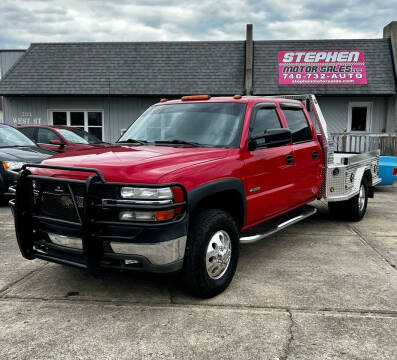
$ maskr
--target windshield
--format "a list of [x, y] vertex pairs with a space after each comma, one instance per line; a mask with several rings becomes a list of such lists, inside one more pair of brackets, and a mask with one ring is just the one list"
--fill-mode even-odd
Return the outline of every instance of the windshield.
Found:
[[18, 130], [10, 126], [0, 126], [0, 147], [7, 147], [30, 146], [36, 146], [35, 143]]
[[238, 147], [239, 145], [242, 121], [245, 108], [245, 104], [241, 103], [183, 103], [179, 104], [174, 104], [151, 106], [141, 117], [136, 120], [119, 140], [118, 142], [140, 142], [159, 143], [188, 144], [196, 146], [221, 147]]
[[78, 128], [74, 129], [63, 129], [57, 128], [57, 130], [67, 141], [71, 143], [82, 144], [98, 144], [103, 142], [93, 135], [90, 134]]

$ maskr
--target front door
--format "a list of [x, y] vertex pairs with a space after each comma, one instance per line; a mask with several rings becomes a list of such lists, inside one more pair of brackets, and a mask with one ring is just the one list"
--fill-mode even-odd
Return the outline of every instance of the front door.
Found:
[[64, 147], [59, 145], [51, 144], [51, 140], [59, 140], [61, 143], [62, 141], [58, 135], [53, 131], [49, 129], [45, 128], [38, 128], [37, 139], [37, 143], [40, 147], [57, 152], [62, 152], [64, 151]]
[[291, 195], [291, 202], [296, 206], [312, 201], [319, 194], [321, 183], [322, 159], [322, 152], [319, 142], [315, 140], [316, 136], [315, 129], [308, 120], [308, 115], [300, 104], [282, 103], [281, 108], [287, 124], [292, 134], [292, 145], [294, 156], [294, 160], [296, 165], [293, 176], [295, 185], [294, 190]]
[[[265, 145], [248, 152], [248, 156], [245, 160], [245, 181], [247, 200], [247, 224], [257, 223], [264, 219], [284, 210], [289, 207], [290, 197], [293, 186], [293, 182], [291, 176], [294, 167], [292, 146], [289, 144], [281, 146], [268, 148]], [[266, 130], [275, 129], [279, 129], [283, 127], [275, 104], [271, 103], [262, 103], [255, 106], [253, 110], [250, 122], [250, 131], [249, 138], [257, 136], [263, 135]]]

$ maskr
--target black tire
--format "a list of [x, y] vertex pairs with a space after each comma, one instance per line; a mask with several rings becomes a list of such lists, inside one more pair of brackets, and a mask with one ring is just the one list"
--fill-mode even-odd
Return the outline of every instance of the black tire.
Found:
[[329, 202], [328, 205], [330, 215], [336, 218], [349, 221], [360, 221], [365, 215], [367, 207], [368, 201], [368, 179], [364, 176], [362, 180], [359, 188], [363, 187], [365, 198], [364, 203], [360, 205], [360, 193], [349, 200], [336, 202]]
[[[189, 230], [182, 274], [185, 288], [194, 295], [203, 298], [211, 298], [223, 292], [229, 285], [235, 273], [239, 255], [239, 233], [234, 219], [227, 213], [221, 210], [215, 209], [207, 209], [197, 214], [192, 221]], [[207, 249], [214, 236], [221, 231], [226, 232], [230, 240], [231, 250], [230, 260], [227, 266], [223, 272], [219, 274], [219, 278], [213, 278], [208, 274], [206, 262], [207, 253]]]

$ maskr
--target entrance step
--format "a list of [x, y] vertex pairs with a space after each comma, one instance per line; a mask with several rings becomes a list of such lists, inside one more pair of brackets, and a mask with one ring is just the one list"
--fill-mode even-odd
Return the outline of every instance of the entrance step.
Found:
[[314, 206], [306, 205], [302, 207], [285, 214], [281, 215], [281, 216], [265, 222], [244, 231], [240, 234], [240, 244], [246, 244], [253, 243], [261, 240], [281, 230], [286, 228], [311, 216], [315, 214], [317, 210]]

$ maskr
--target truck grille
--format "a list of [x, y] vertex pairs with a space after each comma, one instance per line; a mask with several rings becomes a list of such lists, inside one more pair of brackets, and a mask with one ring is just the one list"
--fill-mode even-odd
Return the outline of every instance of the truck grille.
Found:
[[[35, 212], [39, 215], [60, 219], [68, 221], [79, 222], [78, 214], [76, 211], [72, 196], [67, 185], [65, 184], [54, 184], [42, 183], [35, 181], [33, 184], [34, 202]], [[84, 196], [83, 198], [84, 190], [84, 186], [80, 185], [71, 184], [70, 187], [73, 193], [80, 216], [82, 215]]]

